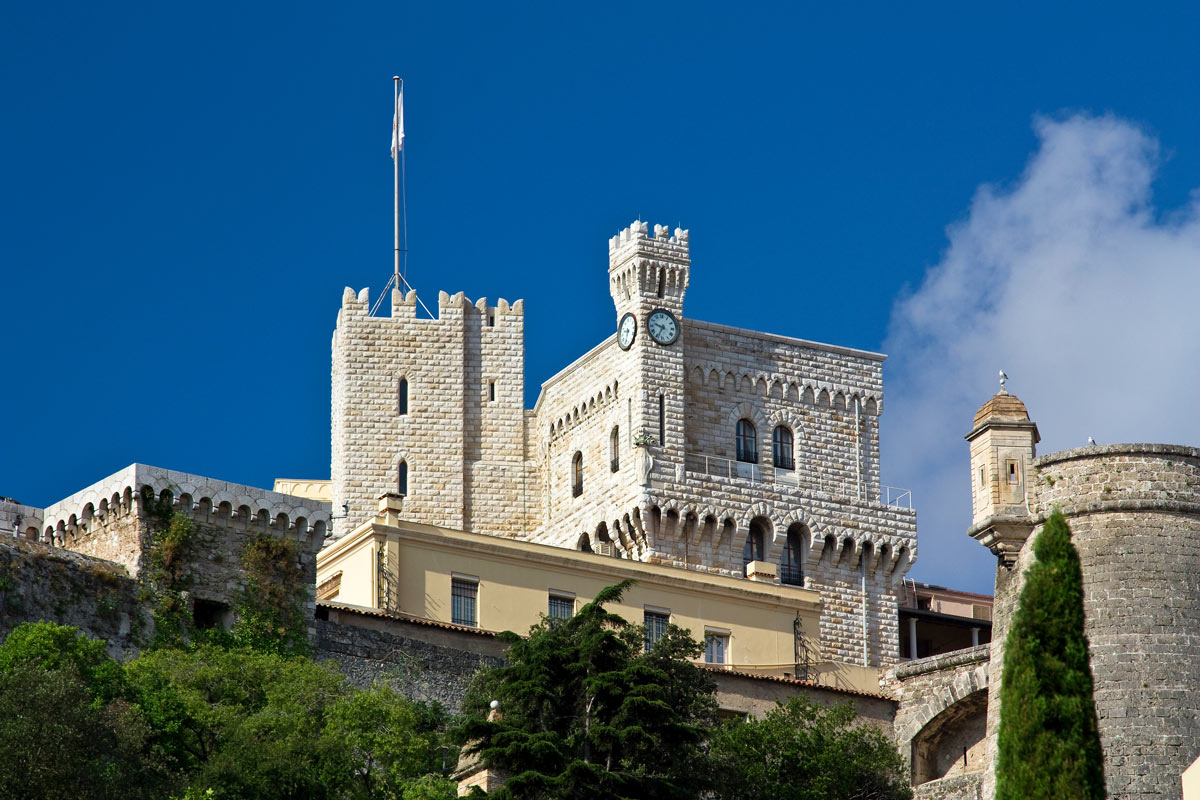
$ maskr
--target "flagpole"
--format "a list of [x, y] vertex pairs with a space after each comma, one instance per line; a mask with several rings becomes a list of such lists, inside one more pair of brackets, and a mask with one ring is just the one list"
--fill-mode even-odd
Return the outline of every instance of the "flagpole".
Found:
[[[402, 141], [398, 138], [401, 133], [397, 130], [393, 134], [397, 138], [398, 152], [394, 152], [394, 273], [393, 278], [395, 289], [400, 290], [400, 169], [400, 162], [402, 150]], [[399, 116], [400, 92], [401, 80], [399, 76], [394, 76], [395, 94], [394, 111]]]

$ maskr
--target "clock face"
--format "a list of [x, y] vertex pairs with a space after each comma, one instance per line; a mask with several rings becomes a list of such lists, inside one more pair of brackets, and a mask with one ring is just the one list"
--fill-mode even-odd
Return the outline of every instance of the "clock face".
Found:
[[661, 345], [670, 345], [678, 339], [679, 333], [679, 326], [675, 318], [670, 312], [663, 309], [656, 309], [648, 316], [647, 327], [652, 338]]
[[632, 313], [626, 313], [622, 318], [619, 324], [617, 340], [620, 347], [624, 350], [628, 350], [635, 339], [637, 327], [636, 319]]

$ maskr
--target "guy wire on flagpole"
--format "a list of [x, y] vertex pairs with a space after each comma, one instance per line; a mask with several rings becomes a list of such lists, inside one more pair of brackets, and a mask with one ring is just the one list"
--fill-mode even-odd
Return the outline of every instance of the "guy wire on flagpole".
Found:
[[[390, 288], [394, 286], [399, 289], [402, 283], [415, 292], [414, 287], [406, 280], [407, 256], [407, 234], [406, 185], [404, 169], [403, 126], [403, 111], [402, 102], [403, 80], [398, 76], [393, 76], [394, 84], [394, 110], [392, 155], [394, 163], [394, 268], [393, 273], [368, 314], [373, 316], [387, 295]], [[434, 317], [418, 295], [417, 300], [430, 318]], [[401, 248], [401, 235], [402, 231], [405, 247]], [[403, 269], [401, 265], [403, 253]]]

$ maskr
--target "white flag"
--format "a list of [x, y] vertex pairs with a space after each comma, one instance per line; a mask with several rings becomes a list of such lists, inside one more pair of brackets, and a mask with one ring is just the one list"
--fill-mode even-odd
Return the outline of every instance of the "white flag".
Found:
[[398, 94], [394, 114], [391, 153], [393, 160], [397, 159], [399, 152], [403, 150], [404, 134], [403, 97], [403, 89], [401, 88]]

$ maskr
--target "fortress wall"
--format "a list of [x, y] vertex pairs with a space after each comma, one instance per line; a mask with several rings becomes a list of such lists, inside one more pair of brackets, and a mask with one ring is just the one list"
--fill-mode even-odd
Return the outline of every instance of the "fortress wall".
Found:
[[1047, 514], [1057, 506], [1068, 518], [1084, 575], [1084, 606], [1109, 796], [1128, 799], [1179, 797], [1179, 776], [1200, 752], [1200, 618], [1200, 448], [1137, 444], [1089, 447], [1055, 453], [1036, 459], [1037, 478], [1031, 505], [1036, 514]]
[[120, 565], [32, 541], [0, 538], [0, 641], [22, 622], [48, 621], [78, 627], [89, 636], [105, 641], [109, 655], [120, 658], [133, 654], [141, 641], [151, 633], [153, 623], [149, 613], [138, 600], [138, 585]]

